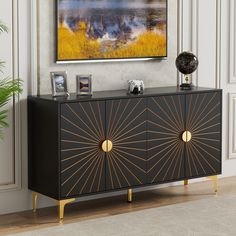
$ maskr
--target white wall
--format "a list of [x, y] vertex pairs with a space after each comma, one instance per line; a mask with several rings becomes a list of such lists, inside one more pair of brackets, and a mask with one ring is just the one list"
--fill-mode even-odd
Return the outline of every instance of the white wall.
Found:
[[76, 74], [93, 74], [93, 90], [96, 91], [110, 90], [127, 88], [127, 80], [135, 78], [138, 79], [143, 79], [146, 87], [155, 86], [165, 86], [176, 85], [176, 70], [174, 65], [177, 52], [178, 39], [177, 26], [178, 22], [177, 13], [177, 0], [169, 0], [169, 4], [168, 15], [169, 15], [168, 24], [169, 35], [168, 42], [168, 60], [147, 62], [141, 62], [97, 63], [90, 64], [58, 65], [54, 64], [55, 56], [55, 44], [53, 34], [55, 27], [55, 21], [54, 0], [41, 0], [39, 3], [38, 19], [39, 25], [39, 43], [38, 52], [40, 56], [38, 66], [39, 64], [39, 71], [40, 79], [39, 83], [40, 93], [51, 93], [51, 86], [49, 76], [50, 72], [54, 70], [59, 71], [67, 70], [68, 74], [68, 83], [70, 92], [75, 92], [75, 82]]
[[[187, 50], [193, 51], [199, 56], [200, 64], [198, 72], [193, 76], [196, 85], [224, 88], [223, 125], [223, 176], [231, 176], [236, 175], [236, 157], [236, 64], [236, 7], [235, 0], [169, 0], [169, 22], [170, 26], [169, 39], [170, 56], [167, 61], [162, 62], [116, 63], [67, 66], [71, 79], [69, 83], [72, 91], [75, 73], [90, 73], [94, 74], [95, 90], [100, 90], [114, 88], [125, 88], [125, 81], [133, 76], [146, 76], [145, 82], [148, 86], [175, 85], [177, 80], [176, 71], [174, 67], [174, 59], [178, 51]], [[0, 18], [4, 18], [8, 25], [14, 28], [9, 35], [0, 40], [5, 40], [0, 49], [0, 57], [8, 61], [7, 74], [20, 75], [24, 80], [24, 93], [21, 97], [21, 116], [16, 116], [15, 122], [12, 112], [10, 116], [10, 123], [16, 122], [15, 128], [8, 129], [4, 145], [0, 144], [0, 214], [24, 210], [31, 208], [31, 196], [27, 188], [27, 147], [26, 100], [27, 94], [35, 93], [39, 88], [42, 93], [49, 92], [48, 72], [54, 69], [64, 69], [53, 64], [52, 59], [53, 50], [49, 50], [54, 42], [50, 36], [50, 30], [53, 26], [50, 20], [53, 14], [52, 6], [53, 0], [33, 0], [32, 8], [29, 0], [0, 1]], [[52, 200], [45, 197], [39, 197], [40, 207], [55, 204]], [[37, 11], [40, 22], [40, 28], [36, 27], [36, 19]], [[107, 70], [116, 76], [111, 78], [105, 74]], [[18, 137], [19, 129], [19, 120], [21, 125], [21, 138]], [[39, 28], [39, 41], [35, 36]], [[18, 110], [18, 104], [16, 99], [16, 115]], [[156, 80], [152, 79], [154, 73]], [[37, 75], [41, 78], [38, 82]], [[33, 28], [31, 35], [31, 23]], [[19, 48], [17, 43], [19, 37]], [[31, 38], [32, 40], [32, 51], [31, 48]], [[16, 151], [14, 156], [14, 146]], [[105, 77], [106, 83], [103, 83]], [[17, 66], [19, 61], [19, 69]]]

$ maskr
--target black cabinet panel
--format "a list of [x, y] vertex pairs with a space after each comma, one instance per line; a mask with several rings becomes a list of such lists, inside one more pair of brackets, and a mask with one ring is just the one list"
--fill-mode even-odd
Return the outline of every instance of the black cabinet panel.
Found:
[[106, 188], [107, 190], [122, 188], [130, 186], [141, 185], [146, 183], [146, 119], [147, 121], [146, 112], [146, 98], [137, 99], [133, 98], [131, 99], [127, 99], [107, 101], [106, 104], [106, 126], [107, 133], [106, 138], [112, 141], [113, 145], [112, 151], [107, 153], [106, 164]]
[[104, 191], [105, 189], [105, 153], [100, 148], [101, 143], [105, 138], [105, 102], [82, 102], [78, 103], [70, 103], [61, 105], [61, 196], [66, 197], [89, 193]]
[[58, 137], [59, 129], [58, 131], [59, 123], [58, 125], [59, 110], [60, 110], [58, 105], [42, 100], [30, 99], [32, 100], [28, 100], [28, 143], [29, 147], [28, 154], [28, 185], [29, 189], [37, 192], [42, 193], [52, 198], [56, 199], [60, 199], [58, 171], [60, 166], [58, 154], [59, 152]]
[[215, 93], [193, 94], [186, 96], [186, 130], [190, 131], [192, 135], [192, 138], [190, 142], [186, 143], [186, 177], [193, 177], [205, 175], [213, 175], [221, 173], [221, 93], [216, 91]]
[[182, 133], [185, 131], [185, 95], [177, 95], [175, 96], [164, 96], [148, 98], [148, 123], [147, 128], [148, 138], [147, 136], [148, 144], [148, 153], [147, 170], [148, 182], [151, 183], [168, 182], [166, 181], [182, 179], [184, 176], [184, 147], [185, 145], [181, 138]]

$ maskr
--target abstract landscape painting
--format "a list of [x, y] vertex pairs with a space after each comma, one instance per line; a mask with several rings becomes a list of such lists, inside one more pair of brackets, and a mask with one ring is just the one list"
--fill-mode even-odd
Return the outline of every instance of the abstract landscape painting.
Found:
[[57, 0], [57, 61], [89, 60], [106, 59], [150, 58], [165, 57], [167, 53], [167, 0]]

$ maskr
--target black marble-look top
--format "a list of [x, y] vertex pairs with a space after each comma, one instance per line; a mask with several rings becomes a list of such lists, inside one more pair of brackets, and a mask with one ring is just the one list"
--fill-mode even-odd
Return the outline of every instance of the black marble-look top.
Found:
[[127, 90], [117, 90], [105, 91], [93, 92], [92, 96], [78, 96], [75, 94], [70, 94], [70, 96], [66, 97], [52, 97], [52, 95], [47, 95], [29, 96], [29, 98], [36, 98], [46, 100], [53, 101], [61, 103], [68, 102], [84, 101], [101, 100], [109, 100], [127, 98], [135, 98], [156, 96], [167, 95], [174, 95], [178, 94], [180, 95], [196, 93], [212, 92], [217, 91], [221, 91], [221, 89], [208, 88], [200, 87], [195, 87], [194, 86], [192, 90], [182, 90], [178, 87], [172, 86], [174, 87], [165, 87], [147, 88], [145, 89], [143, 94], [136, 95], [130, 94], [128, 94]]

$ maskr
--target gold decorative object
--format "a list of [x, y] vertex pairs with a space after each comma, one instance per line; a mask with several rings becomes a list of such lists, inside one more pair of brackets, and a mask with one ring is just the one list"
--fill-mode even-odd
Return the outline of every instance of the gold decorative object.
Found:
[[110, 152], [112, 150], [113, 146], [113, 145], [112, 141], [108, 140], [105, 140], [102, 144], [102, 150], [105, 152]]
[[34, 191], [32, 195], [33, 199], [33, 212], [36, 212], [37, 204], [37, 193], [35, 192]]
[[192, 133], [189, 131], [185, 131], [182, 135], [182, 140], [187, 143], [188, 142], [190, 142], [192, 138]]
[[128, 189], [127, 194], [127, 200], [130, 204], [132, 201], [132, 189]]
[[76, 200], [74, 199], [76, 198], [74, 198], [70, 199], [62, 200], [58, 201], [58, 205], [59, 217], [60, 223], [62, 223], [64, 216], [64, 211], [65, 205], [70, 203]]
[[[212, 180], [214, 183], [214, 190], [217, 195], [218, 189], [218, 176], [210, 176], [205, 178]], [[188, 180], [184, 180], [184, 185], [187, 186], [188, 184]]]
[[184, 186], [187, 186], [188, 184], [188, 180], [184, 180]]
[[[65, 205], [70, 203], [76, 200], [74, 199], [76, 198], [72, 198], [72, 199], [61, 200], [59, 201], [55, 200], [58, 202], [58, 214], [60, 222], [61, 223], [62, 223], [64, 216], [64, 211]], [[33, 212], [36, 212], [37, 204], [37, 199], [38, 193], [34, 192], [32, 193], [33, 199]]]
[[206, 177], [214, 182], [214, 190], [217, 195], [218, 189], [218, 176], [208, 176], [210, 177]]

